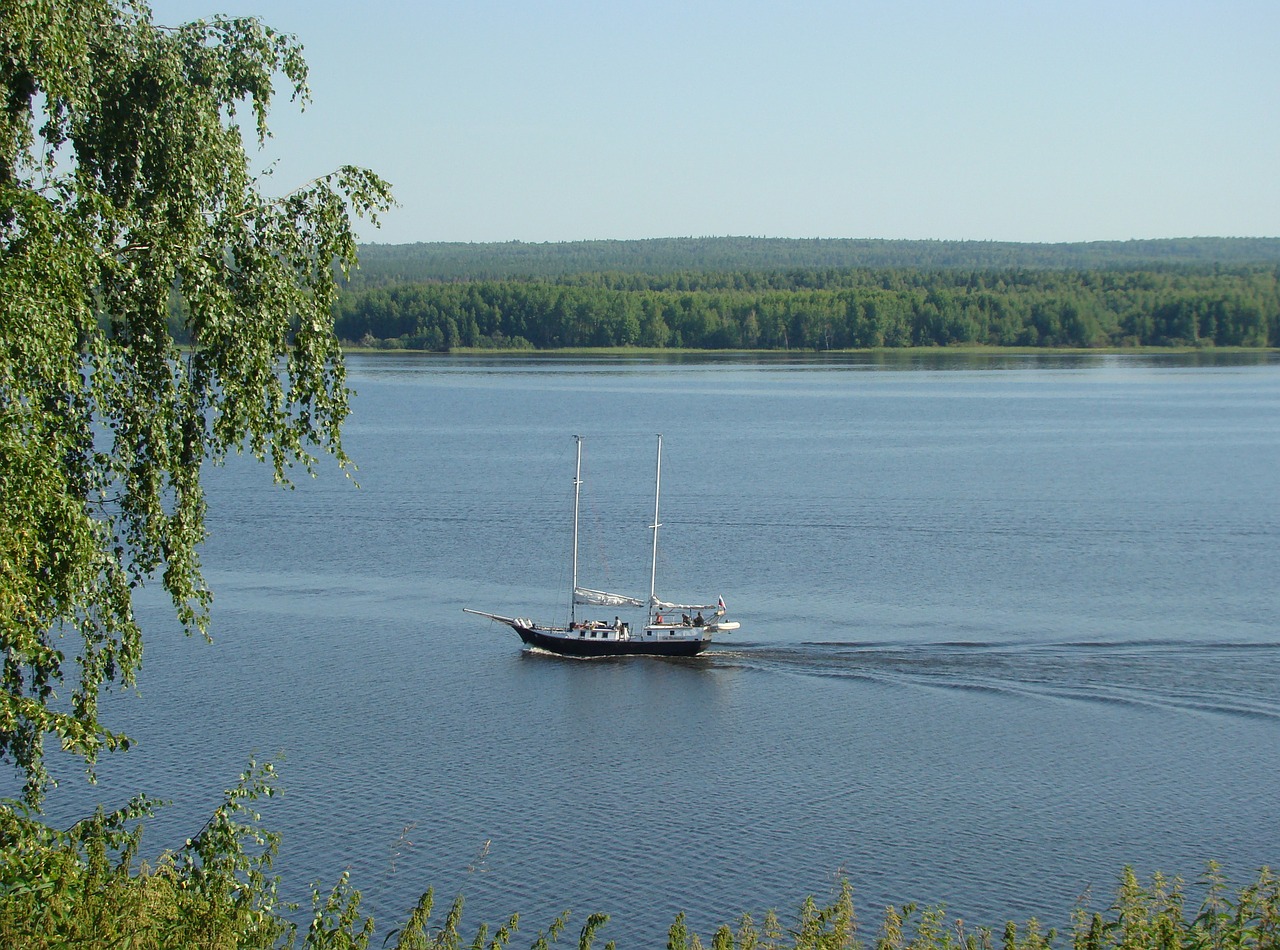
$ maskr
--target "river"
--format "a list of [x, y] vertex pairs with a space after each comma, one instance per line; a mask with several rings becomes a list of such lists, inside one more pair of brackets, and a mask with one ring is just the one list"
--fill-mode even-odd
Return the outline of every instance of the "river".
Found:
[[[211, 538], [202, 555], [215, 596], [213, 646], [181, 638], [161, 601], [140, 601], [148, 638], [139, 694], [112, 695], [104, 708], [138, 745], [105, 761], [93, 789], [65, 762], [49, 807], [55, 821], [142, 790], [173, 802], [147, 827], [143, 854], [174, 846], [196, 830], [250, 756], [277, 757], [285, 796], [263, 807], [265, 823], [284, 835], [278, 868], [294, 900], [348, 868], [382, 930], [399, 925], [428, 885], [441, 903], [465, 893], [468, 928], [521, 912], [520, 946], [569, 908], [572, 934], [592, 911], [613, 915], [599, 935], [624, 947], [658, 947], [678, 910], [705, 936], [744, 912], [793, 914], [807, 893], [826, 899], [847, 877], [868, 937], [888, 903], [945, 904], [952, 915], [990, 926], [1032, 915], [1061, 928], [1078, 899], [1106, 907], [1123, 866], [1196, 878], [1214, 858], [1238, 881], [1280, 858], [1275, 790], [1280, 779], [1280, 360], [1274, 354], [995, 356], [908, 355], [627, 358], [351, 356], [348, 381], [357, 392], [346, 438], [360, 487], [326, 469], [285, 492], [241, 458], [208, 474]], [[524, 652], [511, 630], [462, 612], [463, 607], [553, 620], [567, 601], [574, 434], [584, 436], [581, 564], [591, 586], [648, 592], [655, 434], [664, 435], [660, 588], [675, 597], [723, 597], [740, 627], [698, 660], [573, 661]]]

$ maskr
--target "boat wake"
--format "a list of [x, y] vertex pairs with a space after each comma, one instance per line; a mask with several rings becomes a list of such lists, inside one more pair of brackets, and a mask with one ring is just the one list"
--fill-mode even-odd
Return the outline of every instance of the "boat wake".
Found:
[[1280, 722], [1280, 699], [1268, 685], [1280, 681], [1280, 642], [1204, 642], [1173, 640], [1041, 643], [999, 643], [957, 640], [932, 642], [830, 641], [791, 644], [741, 643], [712, 651], [707, 657], [720, 667], [762, 672], [864, 681], [907, 688], [969, 692], [1048, 701], [1073, 701], [1251, 718]]
[[590, 655], [576, 655], [552, 650], [524, 643], [520, 652], [521, 657], [527, 657], [533, 659], [551, 659], [559, 661], [597, 663], [615, 663], [627, 661], [636, 657], [614, 654]]

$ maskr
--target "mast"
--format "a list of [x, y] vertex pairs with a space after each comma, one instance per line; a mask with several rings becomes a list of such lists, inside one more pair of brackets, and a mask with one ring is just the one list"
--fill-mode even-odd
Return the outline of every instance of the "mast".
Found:
[[650, 622], [654, 612], [654, 605], [656, 593], [656, 563], [659, 522], [659, 510], [662, 436], [658, 433], [657, 440], [657, 455], [655, 481], [655, 500], [653, 524], [651, 526], [653, 533], [650, 594], [649, 601]]
[[574, 483], [573, 534], [572, 569], [572, 583], [570, 595], [571, 613], [570, 626], [576, 621], [576, 607], [578, 580], [578, 547], [579, 525], [579, 501], [581, 477], [582, 436], [575, 435], [577, 454]]

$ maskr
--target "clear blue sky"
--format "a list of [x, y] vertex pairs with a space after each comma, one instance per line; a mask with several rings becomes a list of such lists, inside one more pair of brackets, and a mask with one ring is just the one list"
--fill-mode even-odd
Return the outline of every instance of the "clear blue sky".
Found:
[[216, 13], [252, 14], [301, 39], [310, 68], [314, 102], [305, 113], [278, 99], [267, 156], [277, 162], [273, 188], [283, 191], [347, 162], [371, 167], [393, 182], [401, 206], [361, 237], [372, 242], [554, 240], [720, 235], [959, 239], [1049, 242], [1188, 236], [1280, 236], [1280, 0], [1008, 0], [848, 0], [844, 2], [468, 0], [341, 3], [330, 0], [156, 0], [155, 21], [167, 25]]

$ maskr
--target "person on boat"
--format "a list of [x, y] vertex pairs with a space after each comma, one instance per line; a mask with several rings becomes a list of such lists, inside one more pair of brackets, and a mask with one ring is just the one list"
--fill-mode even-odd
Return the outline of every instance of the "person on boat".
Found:
[[661, 624], [664, 622], [662, 613], [657, 613], [655, 619], [655, 624]]
[[686, 626], [690, 626], [690, 618], [688, 614], [682, 614], [682, 625]]
[[700, 627], [704, 626], [704, 619], [700, 611], [699, 611], [694, 619], [693, 626]]

